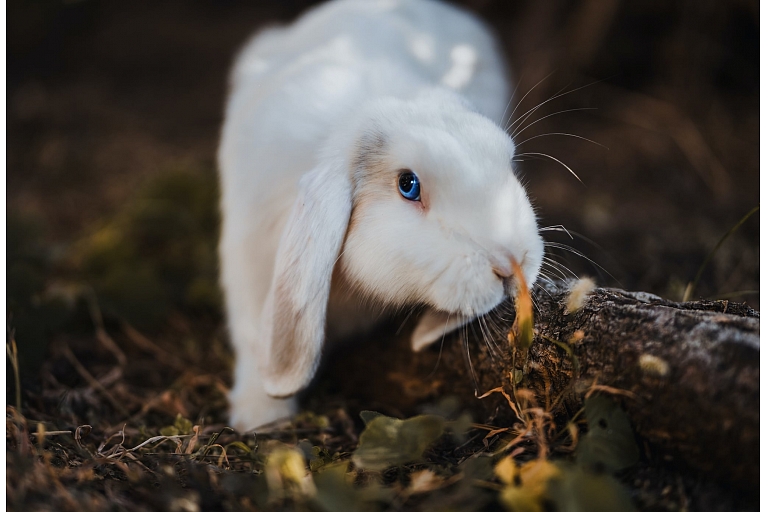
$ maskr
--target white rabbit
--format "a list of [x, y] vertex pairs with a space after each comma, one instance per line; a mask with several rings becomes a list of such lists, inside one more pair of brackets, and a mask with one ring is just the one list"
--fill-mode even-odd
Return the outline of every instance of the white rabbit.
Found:
[[234, 386], [230, 396], [232, 424], [240, 430], [254, 428], [294, 412], [295, 400], [289, 397], [307, 385], [315, 373], [326, 337], [335, 338], [371, 327], [384, 309], [421, 304], [428, 307], [411, 339], [415, 351], [500, 304], [510, 286], [512, 258], [521, 264], [529, 284], [536, 280], [544, 249], [530, 203], [511, 166], [515, 145], [499, 125], [510, 97], [505, 69], [493, 38], [481, 22], [463, 10], [431, 0], [337, 0], [314, 8], [289, 26], [260, 31], [244, 48], [234, 68], [218, 157], [222, 188], [221, 281], [224, 288], [229, 329], [236, 356]]

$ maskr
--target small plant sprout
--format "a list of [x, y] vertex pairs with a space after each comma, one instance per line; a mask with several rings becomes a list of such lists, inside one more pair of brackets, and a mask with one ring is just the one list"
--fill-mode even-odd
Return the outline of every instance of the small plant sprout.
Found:
[[695, 290], [704, 271], [708, 264], [726, 240], [743, 224], [755, 213], [760, 209], [759, 205], [753, 208], [732, 227], [723, 235], [707, 256], [699, 268], [695, 277], [686, 287], [682, 298], [682, 302], [686, 302], [692, 299]]
[[581, 309], [584, 305], [589, 294], [594, 290], [596, 286], [594, 282], [591, 278], [579, 278], [571, 287], [570, 292], [566, 301], [566, 310], [568, 314], [573, 313]]
[[669, 372], [669, 364], [663, 359], [650, 354], [642, 354], [638, 360], [638, 364], [643, 372], [648, 375], [660, 377], [665, 377]]

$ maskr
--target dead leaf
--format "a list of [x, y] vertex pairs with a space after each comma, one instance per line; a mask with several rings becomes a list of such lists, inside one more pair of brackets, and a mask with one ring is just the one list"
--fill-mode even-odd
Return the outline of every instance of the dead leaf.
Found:
[[428, 492], [432, 491], [438, 488], [442, 485], [443, 479], [430, 470], [428, 469], [415, 472], [411, 475], [411, 479], [409, 487], [407, 488], [407, 492], [414, 494]]

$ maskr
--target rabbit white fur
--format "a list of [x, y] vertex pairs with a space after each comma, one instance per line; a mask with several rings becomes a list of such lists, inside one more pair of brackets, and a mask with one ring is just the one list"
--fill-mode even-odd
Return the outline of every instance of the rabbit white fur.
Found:
[[[245, 47], [234, 66], [218, 158], [222, 188], [221, 281], [224, 288], [229, 329], [236, 356], [234, 386], [230, 396], [232, 424], [240, 430], [251, 429], [294, 412], [294, 394], [309, 383], [318, 365], [324, 340], [370, 327], [384, 308], [423, 304], [427, 308], [412, 338], [416, 350], [467, 321], [492, 309], [504, 299], [513, 259], [521, 263], [528, 282], [536, 280], [544, 250], [530, 202], [510, 167], [515, 145], [498, 125], [510, 98], [504, 66], [491, 35], [481, 22], [462, 10], [431, 0], [338, 0], [315, 7], [289, 26], [262, 30]], [[398, 192], [398, 176], [405, 168], [414, 171], [421, 183], [421, 201], [408, 201]]]

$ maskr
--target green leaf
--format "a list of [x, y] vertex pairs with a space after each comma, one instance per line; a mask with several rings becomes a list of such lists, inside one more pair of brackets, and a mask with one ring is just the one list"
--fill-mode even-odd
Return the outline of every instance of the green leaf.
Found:
[[326, 465], [326, 461], [324, 459], [320, 458], [316, 458], [309, 461], [309, 467], [311, 472], [316, 472], [321, 468]]
[[193, 423], [189, 420], [185, 418], [179, 413], [176, 418], [174, 422], [174, 426], [178, 431], [180, 433], [186, 435], [192, 432]]
[[364, 410], [360, 412], [360, 416], [366, 426], [374, 419], [378, 417], [383, 416], [383, 414], [375, 411]]
[[439, 416], [429, 415], [421, 415], [405, 420], [397, 419], [381, 415], [370, 420], [360, 437], [360, 443], [352, 458], [355, 465], [363, 469], [374, 470], [383, 470], [389, 467], [396, 466], [419, 460], [426, 448], [443, 434], [445, 424], [445, 420]]
[[588, 399], [585, 403], [585, 414], [588, 424], [588, 432], [579, 442], [576, 452], [576, 461], [582, 467], [593, 470], [614, 472], [634, 465], [639, 460], [639, 454], [631, 424], [620, 406], [608, 397], [597, 395]]
[[465, 412], [459, 416], [456, 420], [448, 423], [447, 426], [448, 430], [452, 433], [455, 438], [461, 442], [465, 441], [466, 434], [472, 427], [473, 423], [473, 419], [470, 413]]
[[450, 395], [442, 397], [436, 404], [428, 404], [421, 408], [420, 412], [424, 414], [433, 414], [448, 419], [453, 418], [460, 413], [461, 401], [455, 396]]
[[363, 509], [358, 491], [347, 481], [346, 476], [348, 466], [348, 462], [327, 467], [327, 469], [313, 475], [316, 493], [312, 501], [321, 509], [328, 512], [334, 512], [342, 510], [347, 510], [354, 511]]
[[554, 509], [560, 512], [607, 512], [622, 511], [631, 512], [635, 510], [628, 495], [625, 490], [615, 479], [608, 475], [599, 475], [587, 472], [571, 464], [563, 464], [559, 466], [561, 472], [558, 478], [550, 480], [547, 490], [547, 498], [556, 504]]
[[460, 466], [466, 480], [489, 480], [493, 477], [494, 473], [493, 459], [488, 456], [473, 456], [464, 461]]
[[225, 446], [225, 451], [228, 451], [230, 447], [236, 448], [242, 451], [246, 454], [251, 454], [253, 450], [248, 446], [244, 443], [240, 441], [235, 441], [230, 443]]
[[178, 428], [172, 425], [170, 425], [160, 429], [160, 435], [165, 436], [174, 436], [179, 435], [179, 431]]

